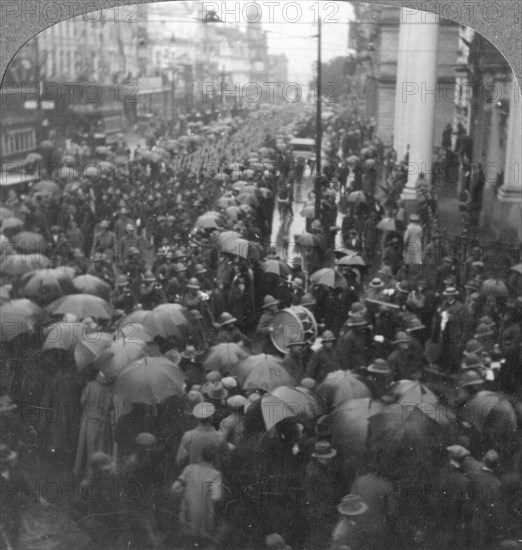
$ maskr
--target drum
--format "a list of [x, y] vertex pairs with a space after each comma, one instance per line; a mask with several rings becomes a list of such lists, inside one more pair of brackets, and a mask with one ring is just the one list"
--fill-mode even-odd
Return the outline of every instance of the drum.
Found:
[[318, 333], [316, 320], [311, 312], [306, 308], [302, 306], [293, 306], [276, 313], [271, 323], [274, 329], [271, 335], [272, 342], [277, 349], [285, 354], [289, 354], [289, 349], [288, 345], [290, 342], [305, 341], [311, 345], [316, 338]]

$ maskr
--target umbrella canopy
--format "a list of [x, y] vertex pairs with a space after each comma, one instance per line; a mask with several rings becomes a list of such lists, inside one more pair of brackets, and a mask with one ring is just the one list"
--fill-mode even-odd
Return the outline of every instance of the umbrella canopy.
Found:
[[515, 410], [507, 398], [503, 395], [499, 393], [488, 391], [480, 391], [474, 396], [463, 406], [462, 413], [462, 420], [469, 422], [474, 428], [480, 432], [485, 432], [501, 434], [513, 434], [517, 428], [517, 420]]
[[360, 160], [359, 157], [355, 155], [352, 155], [347, 158], [347, 162], [353, 164], [359, 161]]
[[33, 232], [27, 231], [21, 231], [15, 235], [11, 238], [11, 242], [16, 246], [18, 250], [22, 252], [33, 253], [37, 254], [43, 252], [47, 245], [45, 238], [41, 234]]
[[10, 217], [5, 217], [2, 222], [2, 226], [1, 226], [3, 231], [8, 230], [19, 230], [23, 228], [24, 226], [24, 222], [20, 218], [12, 216], [8, 216]]
[[101, 352], [109, 347], [113, 342], [113, 334], [105, 332], [95, 332], [92, 336], [88, 334], [76, 344], [74, 351], [74, 356], [76, 364], [79, 370], [82, 370], [92, 363]]
[[55, 148], [54, 147], [54, 145], [52, 141], [48, 140], [43, 140], [40, 144], [40, 148], [43, 149], [47, 150]]
[[235, 222], [241, 217], [242, 212], [239, 206], [230, 206], [226, 207], [225, 212], [226, 216], [231, 220]]
[[21, 275], [40, 269], [49, 268], [52, 264], [51, 260], [40, 254], [14, 254], [8, 256], [0, 265], [0, 273], [4, 275], [13, 275], [11, 276]]
[[90, 294], [108, 300], [110, 296], [111, 288], [105, 281], [95, 276], [89, 274], [85, 274], [74, 278], [73, 283], [78, 292], [86, 294]]
[[34, 192], [37, 192], [49, 194], [60, 193], [62, 188], [55, 182], [50, 180], [44, 180], [34, 184], [31, 190]]
[[[258, 361], [257, 365], [251, 370], [243, 384], [243, 389], [258, 389], [270, 391], [280, 386], [289, 386], [293, 385], [293, 378], [282, 365], [282, 360], [274, 356], [264, 355], [267, 359]], [[238, 365], [238, 368], [242, 368], [248, 362], [250, 357]]]
[[335, 409], [329, 416], [327, 423], [330, 427], [332, 435], [332, 443], [335, 448], [344, 453], [357, 452], [362, 453], [365, 448], [368, 432], [369, 421], [370, 417], [382, 411], [387, 406], [380, 401], [376, 401], [367, 397], [365, 398], [355, 399], [345, 402]]
[[436, 407], [439, 402], [434, 393], [424, 385], [417, 381], [407, 380], [400, 380], [391, 386], [387, 393], [389, 396], [393, 397], [396, 404], [403, 405], [414, 405], [420, 408], [424, 405], [431, 407]]
[[27, 154], [25, 161], [26, 164], [32, 164], [37, 162], [41, 162], [43, 159], [42, 155], [38, 153], [34, 152]]
[[324, 285], [333, 288], [347, 288], [347, 284], [346, 280], [343, 275], [334, 269], [330, 268], [321, 268], [312, 274], [309, 280], [318, 285]]
[[115, 382], [113, 393], [115, 400], [122, 403], [141, 403], [155, 405], [174, 395], [182, 395], [185, 376], [179, 367], [164, 357], [151, 358], [145, 357], [130, 364], [119, 374]]
[[211, 348], [209, 353], [203, 363], [203, 367], [205, 371], [210, 371], [215, 370], [224, 375], [228, 375], [242, 360], [246, 359], [249, 355], [248, 351], [242, 345], [234, 343], [223, 343], [215, 345]]
[[62, 166], [59, 170], [58, 175], [58, 179], [67, 183], [69, 183], [78, 179], [79, 177], [79, 173], [73, 168], [69, 166]]
[[267, 260], [261, 264], [261, 269], [266, 273], [272, 273], [277, 275], [281, 277], [285, 277], [290, 275], [291, 271], [289, 267], [286, 263], [281, 260]]
[[144, 357], [152, 357], [156, 352], [143, 342], [134, 342], [121, 340], [117, 342], [113, 342], [99, 353], [94, 360], [94, 367], [96, 368], [106, 376], [110, 378], [115, 378], [131, 363]]
[[220, 245], [228, 241], [233, 240], [240, 239], [241, 237], [240, 233], [239, 233], [235, 231], [224, 231], [220, 233], [215, 237], [215, 242], [219, 245]]
[[366, 203], [367, 201], [366, 197], [362, 191], [354, 191], [350, 193], [349, 193], [346, 199], [347, 202], [352, 203]]
[[259, 244], [245, 239], [240, 238], [235, 240], [230, 239], [223, 243], [220, 248], [220, 252], [223, 252], [247, 259], [260, 259], [262, 255], [262, 250]]
[[308, 203], [302, 208], [301, 213], [301, 215], [306, 218], [313, 219], [315, 219], [315, 204], [313, 203]]
[[296, 242], [299, 245], [305, 247], [313, 247], [321, 245], [321, 238], [316, 235], [309, 233], [305, 232], [297, 237]]
[[335, 407], [353, 399], [370, 398], [372, 393], [367, 385], [356, 375], [348, 371], [339, 370], [328, 374], [324, 381], [317, 387], [317, 393], [325, 402], [329, 408]]
[[503, 281], [499, 279], [490, 278], [483, 281], [481, 287], [480, 292], [482, 296], [492, 296], [496, 298], [500, 298], [507, 297], [509, 294], [508, 288]]
[[517, 273], [521, 275], [522, 275], [522, 263], [520, 264], [515, 265], [511, 267], [510, 266], [510, 271]]
[[54, 268], [51, 270], [59, 274], [59, 276], [65, 276], [72, 280], [74, 280], [76, 272], [76, 271], [73, 267], [69, 266], [58, 266]]
[[43, 311], [40, 307], [30, 300], [26, 299], [15, 299], [7, 302], [0, 307], [0, 317], [1, 321], [0, 326], [1, 334], [1, 338], [0, 342], [8, 342], [22, 334], [34, 332], [41, 321], [43, 317]]
[[219, 218], [212, 215], [204, 214], [198, 217], [196, 221], [195, 226], [202, 229], [215, 229], [219, 228]]
[[59, 299], [47, 306], [47, 310], [51, 315], [60, 314], [66, 315], [68, 313], [74, 314], [79, 319], [83, 319], [89, 317], [102, 320], [109, 320], [114, 316], [115, 311], [111, 305], [100, 297], [89, 294], [73, 294]]
[[359, 256], [355, 254], [351, 254], [353, 255], [346, 255], [339, 259], [338, 264], [340, 266], [360, 267], [364, 267], [367, 265], [366, 264], [363, 259]]
[[233, 197], [228, 196], [224, 196], [217, 200], [217, 206], [221, 208], [225, 208], [232, 206], [236, 206], [237, 202], [235, 198]]
[[267, 354], [257, 354], [255, 355], [251, 355], [246, 358], [235, 365], [230, 370], [230, 376], [236, 377], [240, 385], [244, 383], [250, 373], [268, 364], [269, 365], [282, 366], [282, 358], [278, 356]]
[[258, 198], [254, 195], [249, 193], [241, 192], [237, 197], [237, 201], [242, 204], [244, 204], [254, 208], [258, 207], [260, 203], [259, 202]]
[[[59, 322], [48, 326], [45, 330], [45, 341], [43, 346], [43, 350], [57, 349], [66, 350], [66, 351], [71, 350], [79, 343], [87, 339], [89, 335], [87, 332], [87, 327], [85, 324], [78, 322]], [[92, 340], [96, 340], [99, 334], [95, 333], [90, 335]]]
[[193, 325], [188, 310], [179, 304], [161, 304], [153, 309], [152, 311], [154, 315], [161, 323], [167, 332], [183, 329], [187, 329]]
[[101, 170], [96, 166], [92, 164], [90, 164], [84, 168], [82, 174], [84, 177], [91, 178], [96, 178], [100, 176], [101, 174]]
[[22, 275], [18, 283], [16, 293], [19, 297], [23, 297], [31, 299], [40, 305], [46, 305], [69, 293], [75, 292], [72, 282], [65, 274], [61, 274], [53, 269], [43, 269], [32, 271]]
[[253, 195], [257, 198], [261, 198], [263, 197], [263, 193], [260, 188], [254, 185], [247, 185], [243, 187], [239, 196], [243, 194], [249, 194]]
[[287, 386], [279, 386], [261, 398], [261, 406], [263, 418], [268, 431], [280, 421], [291, 417], [308, 419], [312, 420], [323, 414], [322, 406], [314, 396], [298, 388]]
[[154, 336], [159, 336], [163, 338], [176, 337], [181, 339], [182, 335], [180, 331], [176, 326], [173, 330], [168, 330], [153, 313], [152, 311], [141, 310], [137, 310], [126, 316], [120, 323], [120, 328], [126, 327], [128, 326], [133, 327], [138, 324], [144, 326], [148, 332]]
[[114, 333], [113, 339], [116, 343], [123, 339], [127, 342], [153, 342], [154, 338], [154, 334], [142, 324], [137, 323], [121, 324]]
[[377, 223], [376, 228], [383, 231], [397, 231], [397, 229], [395, 219], [387, 217], [385, 217]]

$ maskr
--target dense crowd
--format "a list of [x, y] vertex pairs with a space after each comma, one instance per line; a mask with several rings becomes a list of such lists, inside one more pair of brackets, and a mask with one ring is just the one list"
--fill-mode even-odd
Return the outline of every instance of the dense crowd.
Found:
[[[19, 544], [23, 494], [32, 487], [39, 470], [29, 473], [21, 466], [38, 459], [62, 469], [64, 478], [78, 483], [70, 514], [99, 547], [155, 548], [184, 547], [296, 549], [517, 548], [522, 535], [520, 422], [522, 387], [520, 266], [495, 264], [479, 246], [470, 249], [465, 257], [450, 246], [438, 221], [436, 192], [422, 173], [417, 177], [415, 206], [408, 206], [400, 197], [407, 180], [407, 159], [400, 159], [374, 135], [374, 124], [355, 112], [329, 112], [324, 122], [321, 210], [317, 214], [309, 184], [311, 163], [292, 154], [291, 137], [315, 135], [311, 113], [275, 107], [247, 116], [187, 123], [187, 134], [175, 137], [167, 128], [150, 127], [145, 144], [131, 151], [122, 137], [109, 146], [70, 142], [64, 152], [48, 141], [26, 162], [47, 170], [48, 177], [25, 192], [10, 191], [2, 208], [2, 290], [1, 392], [2, 537], [12, 548]], [[291, 218], [306, 217], [306, 232], [288, 235]], [[273, 216], [277, 209], [284, 229], [272, 243]]]

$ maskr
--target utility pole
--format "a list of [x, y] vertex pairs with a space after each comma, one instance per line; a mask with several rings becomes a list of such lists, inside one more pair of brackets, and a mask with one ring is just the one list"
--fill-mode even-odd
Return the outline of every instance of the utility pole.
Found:
[[321, 18], [318, 18], [317, 70], [316, 125], [316, 159], [314, 187], [315, 203], [315, 219], [320, 219], [321, 211], [322, 174], [321, 173], [321, 151], [322, 129], [322, 72], [321, 49], [321, 29], [322, 25]]

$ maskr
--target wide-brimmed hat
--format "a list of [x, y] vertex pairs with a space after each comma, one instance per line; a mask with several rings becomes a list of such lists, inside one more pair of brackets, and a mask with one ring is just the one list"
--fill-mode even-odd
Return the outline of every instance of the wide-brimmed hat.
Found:
[[90, 454], [89, 460], [91, 467], [98, 470], [107, 471], [114, 469], [114, 462], [112, 458], [109, 454], [100, 451]]
[[446, 447], [446, 449], [451, 457], [457, 460], [463, 460], [463, 459], [471, 454], [470, 451], [461, 445], [453, 445]]
[[232, 410], [237, 411], [244, 410], [246, 404], [247, 405], [249, 400], [245, 397], [241, 395], [235, 395], [228, 398], [226, 403], [228, 408]]
[[403, 331], [399, 331], [396, 335], [395, 340], [392, 342], [393, 344], [410, 343], [414, 340], [413, 339], [408, 333]]
[[221, 381], [220, 381], [205, 385], [205, 392], [209, 399], [216, 400], [220, 400], [228, 398], [228, 392]]
[[201, 402], [196, 405], [193, 410], [192, 413], [194, 417], [200, 420], [211, 418], [214, 414], [216, 410], [214, 404], [206, 402]]
[[302, 296], [300, 303], [300, 305], [305, 307], [307, 306], [311, 306], [316, 305], [316, 301], [312, 294], [308, 293], [307, 293]]
[[475, 268], [479, 269], [483, 269], [485, 266], [484, 262], [480, 261], [473, 261], [471, 264], [472, 267]]
[[200, 310], [193, 309], [195, 310], [189, 310], [189, 312], [193, 320], [202, 320], [203, 318], [203, 317], [199, 311]]
[[376, 277], [372, 279], [372, 280], [369, 284], [370, 287], [373, 288], [382, 288], [384, 285], [384, 283], [380, 278]]
[[195, 278], [191, 278], [186, 285], [187, 288], [198, 290], [201, 288], [199, 281]]
[[363, 326], [368, 324], [368, 322], [362, 315], [358, 314], [355, 314], [351, 316], [345, 324], [348, 327]]
[[203, 274], [207, 272], [207, 269], [201, 264], [196, 264], [195, 268], [194, 269], [194, 274]]
[[365, 513], [368, 509], [367, 505], [360, 496], [353, 494], [349, 494], [344, 497], [337, 507], [338, 510], [341, 515], [350, 516], [356, 516]]
[[397, 291], [403, 294], [407, 294], [410, 292], [408, 282], [404, 281], [403, 281], [396, 283], [395, 288], [396, 286]]
[[464, 370], [475, 369], [479, 369], [484, 368], [484, 363], [478, 355], [472, 353], [468, 353], [464, 358], [461, 364], [461, 368]]
[[463, 352], [463, 356], [472, 355], [470, 354], [476, 355], [480, 354], [484, 349], [482, 344], [478, 341], [474, 339], [468, 341]]
[[309, 391], [314, 390], [317, 385], [317, 381], [310, 377], [306, 377], [302, 379], [300, 383], [300, 387], [304, 389]]
[[336, 338], [332, 331], [328, 330], [324, 331], [321, 337], [321, 340], [323, 343], [328, 342], [336, 341]]
[[103, 220], [99, 223], [99, 227], [102, 228], [108, 228], [110, 225], [108, 220]]
[[445, 289], [442, 294], [445, 296], [458, 296], [459, 292], [458, 291], [455, 287], [449, 287]]
[[367, 312], [367, 308], [360, 302], [354, 302], [351, 306], [348, 315], [351, 319], [352, 318], [356, 316], [362, 316]]
[[184, 407], [186, 413], [192, 413], [196, 405], [203, 402], [204, 398], [200, 391], [194, 390], [196, 389], [191, 389], [184, 397], [183, 402], [184, 400]]
[[206, 383], [210, 383], [221, 382], [223, 377], [222, 376], [220, 372], [216, 370], [213, 370], [206, 373], [205, 378]]
[[417, 331], [425, 329], [426, 327], [421, 321], [418, 317], [413, 316], [408, 319], [406, 323], [407, 324], [406, 331], [408, 334]]
[[177, 365], [179, 365], [179, 363], [181, 359], [181, 353], [175, 349], [173, 348], [164, 353], [164, 356], [170, 361]]
[[271, 295], [266, 295], [263, 301], [263, 305], [262, 308], [264, 309], [273, 305], [278, 305], [279, 302]]
[[473, 279], [472, 279], [465, 284], [465, 288], [474, 292], [477, 292], [477, 294], [480, 290], [480, 286], [479, 282]]
[[146, 282], [155, 282], [156, 280], [156, 278], [154, 274], [149, 270], [144, 274], [144, 278], [143, 281]]
[[221, 327], [237, 322], [237, 320], [234, 316], [227, 312], [223, 312], [220, 316], [219, 319], [219, 323]]
[[376, 374], [385, 374], [387, 375], [392, 374], [392, 371], [388, 364], [386, 360], [379, 358], [373, 361], [367, 368], [366, 371]]
[[442, 262], [446, 263], [450, 263], [450, 264], [454, 263], [454, 259], [450, 256], [446, 256], [442, 258]]
[[337, 451], [333, 448], [329, 442], [325, 441], [319, 441], [315, 443], [314, 452], [310, 455], [314, 458], [318, 458], [329, 459], [334, 457], [337, 455]]
[[291, 284], [295, 287], [299, 289], [303, 289], [304, 288], [304, 284], [301, 278], [296, 278], [291, 281]]
[[387, 276], [392, 277], [393, 275], [391, 267], [387, 265], [383, 265], [376, 274], [383, 276]]
[[196, 350], [194, 346], [190, 345], [189, 344], [181, 354], [181, 357], [185, 359], [194, 359], [196, 356]]
[[142, 432], [137, 435], [135, 439], [135, 443], [139, 446], [144, 448], [148, 450], [153, 450], [157, 448], [157, 438], [152, 433], [146, 432]]
[[409, 221], [412, 222], [419, 222], [420, 220], [419, 216], [416, 214], [411, 214], [409, 217]]
[[174, 267], [174, 268], [176, 272], [180, 272], [187, 271], [187, 267], [182, 263], [176, 263]]
[[476, 371], [471, 369], [463, 372], [459, 379], [459, 386], [464, 387], [478, 385], [483, 385], [484, 381], [483, 377]]
[[10, 448], [9, 445], [3, 443], [1, 444], [0, 445], [0, 462], [5, 462], [13, 460], [17, 458], [17, 453]]
[[223, 385], [227, 390], [232, 390], [237, 388], [238, 387], [238, 383], [235, 377], [231, 376], [228, 376], [223, 378], [222, 379], [221, 381]]
[[487, 451], [483, 457], [482, 461], [485, 467], [491, 468], [497, 465], [499, 461], [499, 457], [497, 451], [496, 451], [492, 449]]

